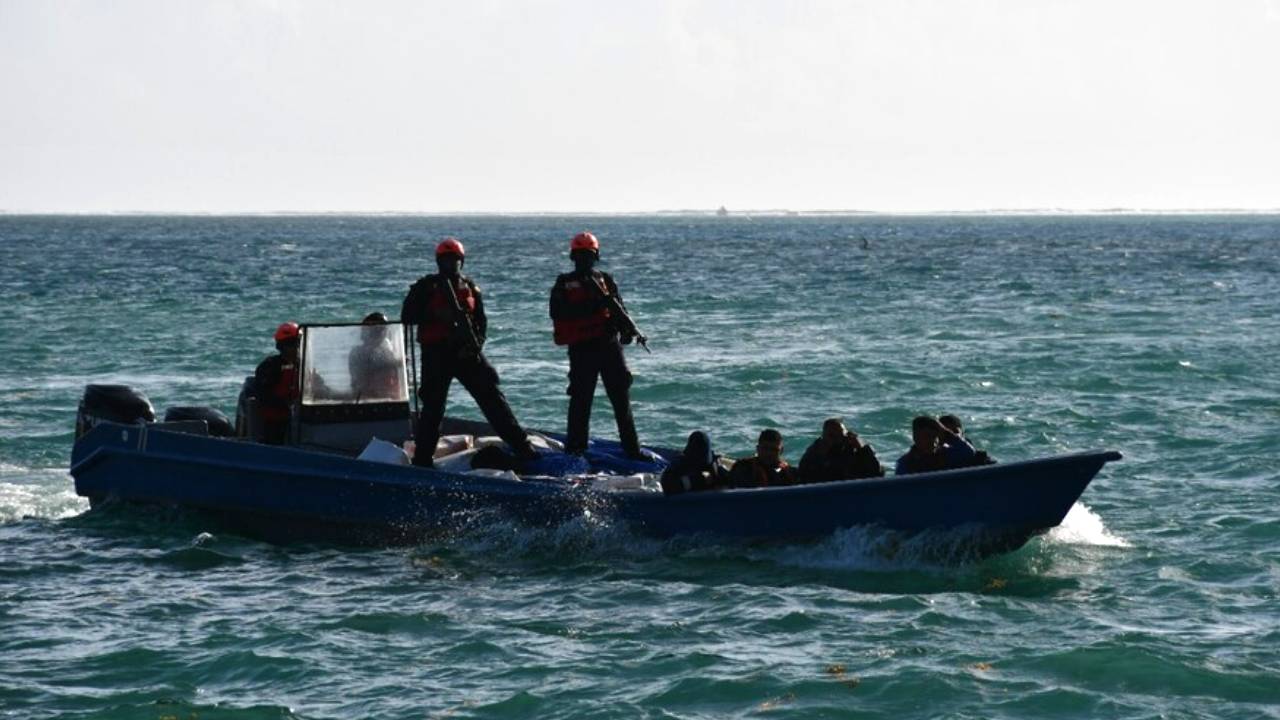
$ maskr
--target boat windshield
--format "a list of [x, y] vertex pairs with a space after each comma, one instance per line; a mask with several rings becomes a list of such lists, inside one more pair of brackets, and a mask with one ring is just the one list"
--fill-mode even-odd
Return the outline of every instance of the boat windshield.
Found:
[[302, 403], [306, 405], [341, 405], [398, 402], [408, 402], [403, 326], [397, 322], [381, 325], [325, 326], [308, 326], [304, 333], [304, 362], [306, 366], [302, 384]]

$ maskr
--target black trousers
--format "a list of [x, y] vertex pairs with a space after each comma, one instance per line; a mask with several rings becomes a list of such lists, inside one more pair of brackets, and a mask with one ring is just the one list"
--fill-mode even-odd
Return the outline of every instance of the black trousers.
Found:
[[288, 420], [277, 421], [265, 420], [261, 420], [262, 434], [262, 440], [263, 444], [274, 445], [285, 445], [288, 439], [290, 424]]
[[597, 379], [602, 379], [613, 409], [621, 443], [625, 452], [634, 455], [639, 454], [640, 446], [630, 405], [629, 390], [632, 383], [632, 375], [628, 369], [622, 347], [617, 337], [570, 345], [568, 351], [570, 363], [568, 393], [570, 397], [566, 446], [566, 451], [579, 452], [587, 448], [590, 416]]
[[500, 437], [518, 454], [525, 452], [529, 445], [528, 436], [518, 423], [505, 396], [499, 388], [499, 376], [482, 354], [475, 359], [462, 358], [450, 348], [425, 346], [422, 350], [419, 396], [422, 403], [415, 435], [417, 453], [427, 453], [422, 456], [415, 454], [415, 460], [421, 464], [433, 454], [439, 438], [451, 381], [456, 378], [472, 396], [486, 419]]

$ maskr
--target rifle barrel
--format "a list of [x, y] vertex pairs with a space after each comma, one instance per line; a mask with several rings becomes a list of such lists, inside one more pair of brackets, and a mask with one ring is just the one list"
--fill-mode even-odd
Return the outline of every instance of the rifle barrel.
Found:
[[622, 330], [627, 334], [636, 338], [637, 342], [647, 353], [651, 353], [647, 343], [647, 337], [640, 330], [629, 314], [622, 306], [616, 296], [606, 291], [593, 276], [588, 284], [592, 287], [598, 296], [603, 299], [612, 316], [622, 323]]

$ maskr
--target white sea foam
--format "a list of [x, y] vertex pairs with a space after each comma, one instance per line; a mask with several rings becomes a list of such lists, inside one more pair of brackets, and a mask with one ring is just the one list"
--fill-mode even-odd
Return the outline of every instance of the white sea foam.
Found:
[[838, 530], [816, 544], [793, 545], [771, 551], [774, 560], [785, 565], [817, 569], [870, 571], [928, 570], [949, 568], [981, 561], [990, 551], [987, 539], [978, 528], [958, 528], [907, 534], [887, 529], [871, 527], [855, 527]]
[[839, 530], [815, 545], [788, 546], [771, 551], [772, 559], [784, 565], [817, 569], [846, 570], [868, 570], [901, 567], [902, 538], [893, 533], [878, 529], [857, 527]]
[[[908, 535], [880, 528], [855, 527], [837, 531], [817, 544], [790, 546], [772, 551], [772, 559], [784, 565], [831, 570], [869, 570], [876, 571], [945, 569], [982, 561], [991, 551], [988, 541], [979, 528], [960, 528], [929, 531]], [[1125, 539], [1107, 530], [1100, 516], [1081, 503], [1075, 503], [1061, 525], [1044, 535], [1044, 541], [1053, 544], [1117, 547], [1132, 547]]]
[[1047, 538], [1049, 542], [1076, 545], [1088, 545], [1114, 547], [1131, 547], [1130, 543], [1123, 538], [1110, 532], [1105, 526], [1101, 517], [1081, 503], [1077, 502], [1073, 506], [1060, 525], [1049, 532]]
[[[27, 477], [35, 476], [31, 482], [14, 482], [0, 481], [0, 523], [14, 522], [31, 517], [50, 519], [58, 519], [73, 516], [88, 510], [88, 501], [76, 495], [66, 478], [65, 470], [25, 470]], [[13, 471], [22, 469], [7, 464], [4, 469], [4, 475], [19, 474]]]
[[1191, 574], [1182, 568], [1165, 565], [1159, 568], [1157, 572], [1157, 577], [1163, 580], [1174, 581], [1184, 583], [1190, 583], [1194, 580]]

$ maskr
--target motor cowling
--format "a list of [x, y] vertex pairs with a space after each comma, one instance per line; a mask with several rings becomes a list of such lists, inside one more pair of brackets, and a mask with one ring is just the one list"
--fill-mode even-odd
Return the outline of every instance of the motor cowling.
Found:
[[231, 437], [235, 435], [235, 428], [227, 416], [215, 408], [203, 406], [178, 406], [169, 408], [165, 411], [164, 422], [187, 421], [205, 421], [210, 435], [216, 437]]
[[237, 402], [237, 408], [234, 429], [234, 436], [242, 438], [246, 438], [256, 442], [261, 442], [262, 436], [261, 422], [257, 406], [257, 383], [254, 375], [245, 377]]
[[140, 391], [128, 385], [102, 384], [91, 384], [86, 386], [78, 408], [76, 423], [76, 438], [81, 437], [100, 422], [105, 421], [127, 424], [137, 424], [155, 421], [156, 417], [151, 401]]

